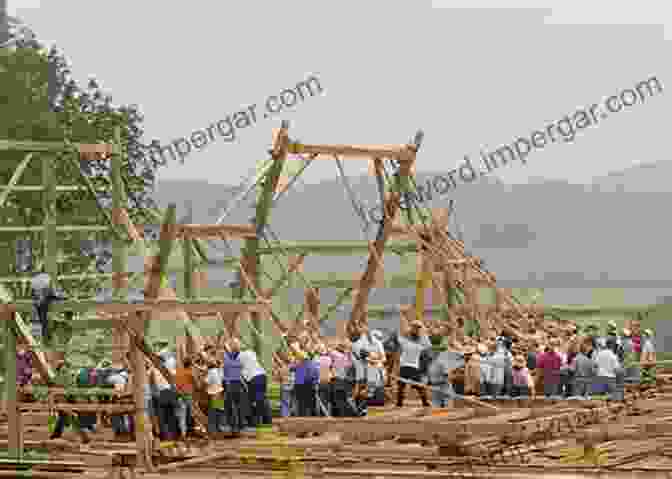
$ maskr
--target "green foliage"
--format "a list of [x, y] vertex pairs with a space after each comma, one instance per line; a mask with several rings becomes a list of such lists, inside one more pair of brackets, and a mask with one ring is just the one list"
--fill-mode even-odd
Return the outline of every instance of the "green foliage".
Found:
[[[48, 51], [37, 41], [21, 43], [17, 49], [3, 49], [0, 53], [0, 108], [4, 114], [0, 116], [0, 138], [14, 140], [91, 142], [113, 142], [115, 127], [121, 127], [122, 144], [127, 154], [122, 166], [122, 181], [128, 196], [127, 208], [132, 221], [139, 223], [151, 222], [147, 210], [156, 206], [151, 197], [156, 169], [166, 163], [161, 159], [156, 159], [147, 154], [151, 145], [141, 143], [143, 118], [136, 106], [114, 106], [111, 97], [102, 91], [95, 79], [91, 79], [86, 88], [81, 88], [72, 78], [69, 66], [63, 55], [55, 47]], [[98, 195], [98, 202], [109, 207], [111, 197], [111, 186], [109, 177], [110, 161], [69, 162], [60, 160], [56, 162], [55, 173], [59, 185], [81, 185], [80, 172], [88, 176], [95, 187], [105, 190]], [[55, 208], [59, 224], [103, 224], [103, 217], [97, 209], [93, 196], [87, 191], [58, 192]], [[17, 192], [11, 194], [0, 212], [0, 225], [26, 226], [42, 224], [44, 218], [42, 208], [42, 195], [38, 193]], [[60, 233], [58, 238], [64, 253], [60, 259], [59, 274], [75, 274], [85, 271], [91, 264], [91, 260], [80, 253], [81, 239], [93, 237], [90, 233]], [[42, 262], [41, 233], [2, 234], [0, 238], [0, 264], [5, 265], [0, 275], [15, 275], [13, 242], [20, 237], [33, 239], [33, 256], [38, 266]], [[0, 184], [7, 184], [17, 166], [24, 156], [24, 152], [3, 152], [0, 164]], [[69, 295], [92, 296], [97, 285], [93, 280], [70, 280], [61, 285]], [[32, 160], [19, 181], [19, 185], [39, 185], [43, 181], [39, 161]], [[24, 285], [11, 284], [14, 297], [25, 297], [27, 291]]]

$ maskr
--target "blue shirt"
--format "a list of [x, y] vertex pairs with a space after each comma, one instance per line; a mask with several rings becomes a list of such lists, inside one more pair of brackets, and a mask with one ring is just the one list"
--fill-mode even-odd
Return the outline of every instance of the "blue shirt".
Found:
[[223, 376], [223, 381], [226, 383], [240, 383], [242, 379], [242, 365], [240, 359], [240, 353], [224, 353]]
[[319, 366], [312, 360], [307, 359], [300, 362], [295, 368], [295, 384], [316, 384], [319, 380]]

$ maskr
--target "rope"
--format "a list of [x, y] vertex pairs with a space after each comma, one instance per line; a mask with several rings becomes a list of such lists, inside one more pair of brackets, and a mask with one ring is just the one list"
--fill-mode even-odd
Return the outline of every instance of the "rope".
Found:
[[[271, 209], [276, 205], [278, 201], [294, 184], [299, 178], [302, 173], [313, 161], [319, 154], [312, 154], [308, 160], [304, 159], [303, 160], [305, 163], [300, 169], [292, 178], [288, 184], [287, 187], [277, 194], [275, 198], [272, 198]], [[296, 156], [301, 156], [300, 154]]]
[[362, 209], [361, 202], [357, 198], [348, 181], [345, 175], [343, 167], [341, 161], [336, 154], [334, 157], [339, 173], [340, 178], [352, 204], [353, 208], [358, 215], [362, 221], [363, 225], [362, 230], [365, 239], [366, 239], [369, 226], [366, 216]]

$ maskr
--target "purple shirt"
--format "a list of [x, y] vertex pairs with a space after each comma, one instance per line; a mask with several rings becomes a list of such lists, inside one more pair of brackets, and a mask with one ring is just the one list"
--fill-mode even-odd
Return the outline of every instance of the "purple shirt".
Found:
[[16, 372], [17, 384], [22, 386], [26, 385], [30, 383], [32, 378], [33, 365], [33, 361], [32, 356], [30, 352], [25, 351], [23, 352], [17, 352], [16, 359]]
[[307, 359], [298, 363], [295, 368], [295, 384], [316, 384], [319, 380], [319, 363], [312, 360]]

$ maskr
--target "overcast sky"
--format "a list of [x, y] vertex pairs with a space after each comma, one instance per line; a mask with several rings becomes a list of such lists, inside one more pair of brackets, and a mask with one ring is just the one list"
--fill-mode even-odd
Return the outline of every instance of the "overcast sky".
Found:
[[[48, 46], [55, 43], [69, 59], [76, 79], [83, 83], [92, 75], [117, 103], [138, 104], [145, 117], [146, 139], [167, 144], [255, 103], [262, 109], [265, 99], [315, 74], [324, 90], [322, 95], [307, 99], [282, 115], [263, 120], [239, 132], [236, 141], [227, 144], [221, 138], [190, 154], [183, 164], [173, 163], [158, 175], [160, 179], [201, 179], [212, 183], [235, 184], [267, 156], [272, 130], [284, 118], [291, 121], [290, 137], [309, 143], [406, 143], [419, 128], [427, 133], [418, 159], [417, 170], [448, 171], [461, 162], [465, 154], [477, 158], [481, 149], [491, 150], [548, 125], [581, 106], [599, 102], [655, 74], [667, 90], [672, 86], [669, 45], [665, 43], [666, 2], [531, 1], [521, 2], [499, 0], [497, 10], [480, 1], [347, 1], [217, 2], [198, 0], [187, 2], [72, 0], [63, 1], [9, 0], [10, 15], [20, 16]], [[671, 94], [666, 92], [583, 131], [573, 143], [556, 143], [530, 155], [526, 166], [514, 163], [496, 171], [505, 182], [525, 182], [534, 177], [561, 178], [578, 183], [644, 162], [665, 160]], [[309, 183], [336, 177], [337, 169], [332, 160], [308, 167], [303, 179]], [[366, 161], [345, 162], [349, 176], [368, 171]]]

